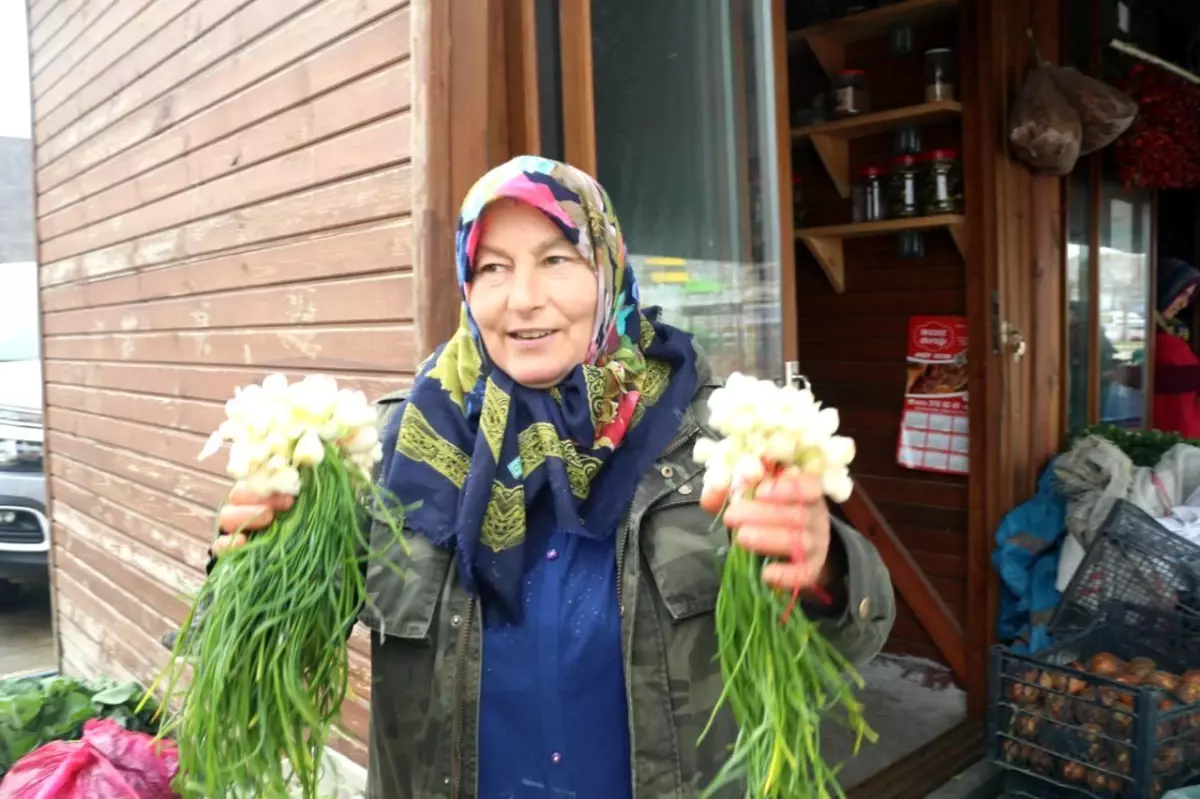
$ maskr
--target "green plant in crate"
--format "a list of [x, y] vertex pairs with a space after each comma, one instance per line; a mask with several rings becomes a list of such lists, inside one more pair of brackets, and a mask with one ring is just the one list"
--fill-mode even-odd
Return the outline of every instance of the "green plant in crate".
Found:
[[1166, 452], [1179, 443], [1184, 443], [1200, 447], [1200, 440], [1187, 439], [1177, 433], [1157, 430], [1137, 430], [1102, 424], [1086, 427], [1068, 441], [1068, 450], [1078, 439], [1093, 435], [1106, 439], [1115, 445], [1131, 459], [1135, 466], [1154, 467]]

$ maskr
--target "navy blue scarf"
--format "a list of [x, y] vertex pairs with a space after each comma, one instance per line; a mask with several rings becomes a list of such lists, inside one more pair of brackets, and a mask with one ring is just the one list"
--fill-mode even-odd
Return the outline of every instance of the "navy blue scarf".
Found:
[[[464, 297], [463, 321], [455, 336], [423, 363], [403, 413], [386, 429], [383, 444], [390, 456], [380, 483], [405, 506], [419, 505], [406, 514], [405, 527], [440, 547], [456, 551], [463, 587], [515, 621], [520, 619], [529, 507], [564, 532], [597, 539], [611, 536], [629, 507], [640, 480], [676, 434], [697, 389], [696, 355], [689, 334], [657, 321], [657, 309], [640, 310], [636, 281], [607, 195], [592, 178], [566, 165], [524, 156], [492, 171], [468, 193], [458, 227], [458, 274]], [[521, 386], [488, 360], [466, 300], [480, 228], [476, 224], [490, 201], [504, 197], [528, 203], [547, 215], [594, 268], [599, 294], [599, 316], [589, 357], [551, 390]]]

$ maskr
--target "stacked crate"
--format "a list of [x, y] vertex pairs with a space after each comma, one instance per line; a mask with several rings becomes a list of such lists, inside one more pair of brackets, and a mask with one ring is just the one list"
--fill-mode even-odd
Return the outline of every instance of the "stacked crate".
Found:
[[1200, 548], [1169, 532], [1133, 505], [1119, 501], [1065, 594], [1051, 626], [1057, 643], [1046, 651], [1022, 656], [999, 647], [992, 652], [990, 667], [990, 755], [993, 762], [1010, 772], [1009, 796], [1036, 799], [1089, 796], [1098, 799], [1161, 799], [1166, 792], [1200, 779]]

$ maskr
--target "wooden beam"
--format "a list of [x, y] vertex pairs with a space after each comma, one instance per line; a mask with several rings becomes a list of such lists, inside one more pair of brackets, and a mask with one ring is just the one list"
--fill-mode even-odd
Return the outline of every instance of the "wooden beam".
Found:
[[413, 221], [416, 345], [418, 358], [424, 358], [453, 332], [443, 321], [456, 313], [458, 303], [454, 293], [446, 290], [448, 280], [453, 281], [453, 239], [449, 232], [454, 210], [450, 192], [450, 85], [451, 81], [450, 4], [436, 0], [413, 0], [411, 7], [412, 20], [414, 81], [413, 110]]
[[789, 105], [789, 58], [785, 0], [773, 0], [771, 7], [771, 31], [775, 118], [775, 137], [780, 199], [780, 295], [782, 330], [781, 354], [785, 363], [799, 361], [798, 323], [795, 256], [797, 243], [793, 240], [795, 221], [792, 190], [793, 168]]
[[595, 177], [598, 170], [594, 106], [594, 87], [591, 0], [559, 0], [560, 43], [562, 88], [562, 108], [565, 161]]
[[960, 53], [973, 45], [975, 57], [960, 59], [960, 84], [963, 88], [964, 199], [969, 226], [974, 226], [967, 253], [966, 292], [967, 315], [971, 333], [968, 354], [969, 383], [971, 388], [968, 527], [966, 578], [965, 658], [969, 675], [965, 682], [969, 716], [981, 719], [986, 706], [987, 646], [997, 621], [989, 601], [993, 521], [999, 512], [997, 500], [1004, 492], [996, 487], [1005, 481], [1005, 474], [992, 474], [1004, 464], [1001, 443], [1001, 415], [1004, 411], [1001, 364], [993, 334], [993, 300], [996, 295], [999, 264], [997, 225], [996, 169], [1004, 167], [1004, 157], [995, 141], [1006, 107], [1002, 107], [1003, 88], [1001, 32], [989, 36], [994, 7], [991, 0], [966, 3], [960, 26]]
[[849, 522], [872, 541], [889, 569], [893, 585], [909, 605], [959, 680], [968, 683], [963, 631], [954, 615], [895, 532], [860, 484], [856, 484], [854, 491], [842, 508]]
[[540, 127], [540, 90], [538, 76], [538, 53], [536, 45], [536, 17], [535, 0], [508, 0], [504, 5], [504, 21], [507, 75], [509, 138], [510, 148], [514, 154], [541, 154]]
[[469, 187], [489, 169], [510, 157], [508, 114], [505, 11], [500, 0], [475, 0], [471, 3], [436, 0], [413, 0], [414, 125], [413, 176], [414, 275], [416, 296], [416, 340], [419, 357], [424, 357], [453, 334], [459, 322], [461, 302], [456, 286], [454, 241], [459, 206]]

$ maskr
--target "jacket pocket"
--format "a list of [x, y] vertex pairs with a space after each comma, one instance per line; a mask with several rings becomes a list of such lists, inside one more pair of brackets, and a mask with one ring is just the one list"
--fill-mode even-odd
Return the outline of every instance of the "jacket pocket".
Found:
[[[450, 568], [452, 552], [434, 546], [424, 537], [405, 534], [410, 553], [406, 556], [397, 546], [394, 554], [383, 560], [373, 560], [368, 566], [366, 579], [368, 600], [360, 615], [360, 621], [374, 632], [401, 639], [430, 641], [431, 628]], [[378, 548], [390, 539], [390, 532], [377, 522], [372, 531], [372, 545]]]
[[721, 570], [728, 551], [728, 534], [715, 518], [699, 507], [698, 485], [687, 495], [674, 492], [648, 511], [643, 519], [640, 534], [640, 544], [646, 567], [673, 622], [680, 622], [699, 615], [714, 612], [720, 586]]

